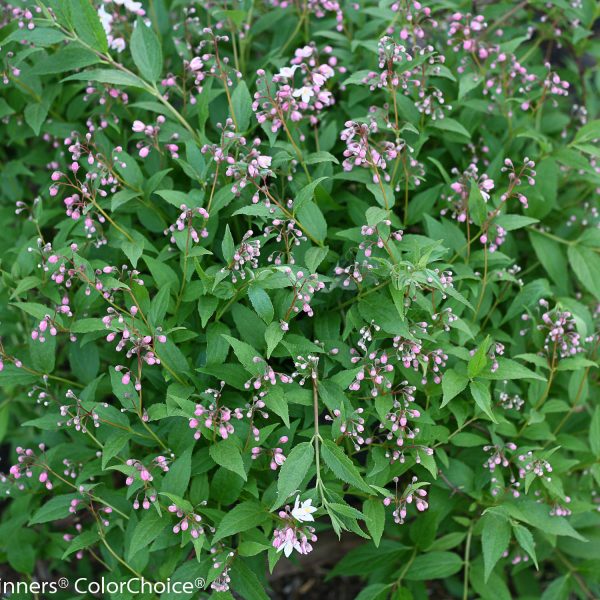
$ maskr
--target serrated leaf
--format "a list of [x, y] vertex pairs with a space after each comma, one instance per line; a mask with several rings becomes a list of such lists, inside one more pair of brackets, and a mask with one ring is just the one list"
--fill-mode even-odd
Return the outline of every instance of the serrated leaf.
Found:
[[253, 307], [256, 312], [263, 321], [268, 324], [273, 320], [274, 310], [271, 300], [267, 292], [262, 288], [257, 285], [250, 285], [248, 289], [248, 296]]
[[148, 546], [156, 539], [165, 528], [169, 526], [169, 518], [165, 515], [159, 515], [157, 511], [145, 511], [144, 516], [136, 526], [130, 541], [127, 556], [127, 560], [131, 560], [139, 551]]
[[213, 544], [224, 538], [256, 527], [270, 518], [270, 514], [266, 511], [264, 507], [257, 502], [253, 501], [247, 501], [239, 504], [225, 514], [218, 526], [212, 541]]
[[385, 509], [381, 500], [377, 498], [368, 498], [363, 504], [363, 509], [364, 519], [368, 530], [376, 547], [379, 547], [380, 542], [385, 525]]
[[596, 300], [600, 300], [600, 256], [588, 247], [579, 245], [573, 245], [568, 247], [567, 253], [570, 264], [577, 277], [583, 286], [593, 295]]
[[371, 488], [366, 484], [357, 468], [352, 461], [344, 452], [340, 447], [330, 440], [323, 440], [322, 448], [322, 456], [325, 463], [331, 470], [337, 478], [367, 493], [372, 493]]
[[511, 536], [511, 529], [506, 517], [492, 512], [488, 512], [483, 516], [482, 545], [484, 565], [484, 575], [486, 582], [489, 577], [494, 567], [504, 552], [508, 547]]
[[240, 80], [237, 85], [232, 95], [232, 104], [238, 131], [245, 132], [249, 127], [251, 117], [253, 113], [252, 108], [252, 98], [246, 84], [243, 80]]
[[469, 378], [466, 376], [458, 373], [452, 369], [450, 369], [442, 376], [442, 382], [443, 400], [441, 405], [442, 409], [446, 405], [466, 388], [469, 382]]
[[314, 461], [314, 449], [312, 443], [308, 442], [302, 442], [293, 448], [280, 470], [277, 485], [277, 498], [272, 507], [272, 510], [285, 503], [290, 496], [296, 492], [307, 474]]
[[285, 398], [283, 390], [281, 386], [272, 386], [263, 398], [266, 406], [282, 419], [286, 427], [290, 427], [288, 404]]
[[513, 523], [512, 527], [517, 541], [523, 550], [525, 550], [532, 559], [537, 569], [539, 568], [538, 565], [535, 550], [535, 544], [532, 533], [525, 527], [516, 523]]
[[161, 491], [183, 496], [189, 484], [191, 473], [191, 464], [192, 448], [188, 448], [171, 464], [169, 470], [165, 476], [162, 483]]
[[66, 495], [55, 496], [51, 498], [35, 512], [29, 521], [29, 525], [45, 523], [65, 518], [69, 515], [69, 509], [71, 501], [78, 496], [75, 494], [70, 494]]
[[473, 398], [478, 407], [495, 423], [498, 422], [492, 410], [491, 394], [488, 386], [479, 381], [472, 381], [470, 384], [470, 390]]
[[147, 80], [153, 83], [157, 81], [161, 75], [163, 62], [162, 52], [159, 40], [156, 35], [151, 26], [147, 26], [142, 19], [138, 17], [131, 37], [130, 46], [132, 57], [141, 75]]
[[210, 457], [219, 465], [237, 474], [246, 481], [247, 477], [240, 450], [232, 439], [228, 438], [210, 446], [209, 451]]
[[490, 336], [487, 336], [469, 361], [467, 370], [469, 378], [473, 378], [479, 375], [483, 370], [488, 362], [487, 355], [488, 350], [491, 344]]
[[71, 17], [76, 31], [80, 38], [96, 50], [105, 53], [108, 51], [108, 44], [106, 34], [103, 28], [96, 10], [90, 0], [70, 0], [71, 6]]

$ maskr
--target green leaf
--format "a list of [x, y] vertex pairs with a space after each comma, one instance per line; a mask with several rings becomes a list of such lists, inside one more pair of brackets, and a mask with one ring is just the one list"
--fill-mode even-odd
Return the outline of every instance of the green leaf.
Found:
[[180, 209], [181, 205], [185, 203], [188, 207], [193, 205], [192, 198], [189, 194], [178, 190], [162, 189], [160, 190], [156, 190], [153, 192], [162, 198], [170, 204]]
[[[356, 597], [355, 600], [384, 600], [387, 596], [387, 591], [393, 584], [376, 583], [367, 586], [362, 589]], [[399, 600], [409, 600], [409, 597], [403, 598], [400, 594], [398, 589], [395, 597]]]
[[73, 43], [61, 48], [56, 52], [38, 61], [32, 70], [32, 74], [46, 75], [66, 72], [89, 66], [99, 62], [99, 57], [94, 53], [76, 43]]
[[535, 543], [532, 535], [529, 529], [516, 523], [512, 525], [516, 540], [532, 559], [537, 569], [538, 565], [535, 550]]
[[129, 561], [141, 550], [148, 547], [160, 534], [165, 528], [169, 526], [169, 518], [165, 515], [160, 515], [155, 510], [145, 511], [144, 516], [136, 526], [132, 535], [127, 554], [127, 560]]
[[143, 248], [138, 244], [127, 241], [122, 241], [121, 248], [131, 263], [134, 268], [136, 268], [138, 260], [142, 256], [143, 252]]
[[162, 287], [158, 292], [152, 301], [150, 310], [148, 313], [148, 318], [151, 324], [155, 326], [160, 326], [163, 322], [168, 308], [170, 297], [170, 293], [171, 291], [169, 287]]
[[494, 223], [502, 227], [507, 231], [511, 231], [530, 226], [539, 222], [539, 219], [515, 214], [500, 214], [494, 218]]
[[600, 255], [587, 247], [579, 245], [568, 246], [567, 252], [570, 264], [577, 277], [583, 286], [594, 296], [596, 300], [600, 300]]
[[476, 88], [484, 80], [484, 76], [474, 73], [467, 73], [462, 75], [459, 81], [459, 88], [458, 99], [460, 100], [472, 90]]
[[131, 37], [130, 46], [132, 57], [141, 75], [147, 80], [153, 83], [157, 81], [161, 75], [163, 63], [162, 51], [159, 40], [151, 27], [147, 26], [142, 19], [138, 17]]
[[255, 361], [256, 358], [260, 358], [260, 354], [251, 346], [228, 335], [221, 336], [229, 343], [238, 359], [245, 369], [256, 376], [262, 376], [264, 373], [264, 363], [261, 359], [260, 361]]
[[308, 442], [302, 442], [294, 447], [281, 467], [277, 483], [277, 499], [272, 506], [272, 510], [285, 503], [290, 496], [299, 490], [301, 484], [313, 463], [314, 457], [314, 449], [312, 443]]
[[498, 367], [499, 368], [494, 371], [489, 370], [479, 374], [479, 377], [486, 379], [495, 380], [536, 379], [544, 382], [546, 378], [536, 373], [514, 360], [501, 357], [497, 357]]
[[131, 87], [146, 88], [146, 85], [141, 78], [137, 77], [136, 75], [114, 69], [93, 69], [71, 75], [63, 80], [63, 82], [72, 81], [93, 81], [120, 86]]
[[471, 140], [471, 135], [467, 129], [464, 126], [454, 119], [447, 117], [435, 121], [430, 124], [431, 127], [438, 130], [455, 134], [461, 138], [463, 138], [467, 140]]
[[252, 98], [246, 84], [243, 80], [240, 79], [231, 97], [232, 101], [233, 111], [237, 125], [238, 132], [243, 132], [247, 131], [250, 125], [251, 117], [253, 113], [252, 108]]
[[324, 162], [331, 162], [339, 165], [339, 160], [335, 156], [328, 152], [324, 151], [319, 151], [310, 154], [306, 157], [305, 162], [308, 165], [312, 164], [316, 164]]
[[545, 589], [540, 599], [541, 600], [567, 600], [570, 596], [569, 592], [570, 590], [570, 573], [557, 578]]
[[210, 457], [219, 465], [239, 475], [246, 481], [247, 477], [240, 450], [232, 439], [228, 438], [210, 446], [209, 451]]
[[426, 581], [436, 579], [443, 579], [455, 574], [462, 569], [463, 563], [462, 559], [456, 554], [449, 552], [435, 552], [435, 551], [417, 556], [409, 568], [405, 575], [405, 579], [411, 581]]
[[103, 28], [96, 10], [90, 0], [70, 0], [71, 6], [71, 18], [77, 34], [84, 42], [90, 45], [96, 50], [103, 53], [108, 53], [108, 44], [106, 34]]
[[10, 419], [11, 408], [11, 404], [6, 404], [0, 408], [0, 441], [1, 443], [4, 439], [8, 430], [8, 427]]
[[587, 540], [575, 530], [565, 518], [551, 515], [547, 509], [547, 505], [536, 502], [535, 500], [524, 499], [517, 503], [506, 503], [505, 505], [509, 513], [512, 517], [532, 526], [547, 534], [571, 537], [583, 541]]
[[100, 540], [100, 536], [96, 530], [87, 530], [72, 539], [61, 558], [63, 560], [75, 552], [87, 548]]
[[589, 441], [592, 452], [596, 457], [600, 458], [600, 406], [596, 406], [590, 423], [589, 436]]
[[48, 114], [49, 106], [46, 102], [42, 102], [40, 103], [31, 103], [26, 106], [24, 113], [25, 122], [29, 125], [36, 135], [39, 135], [42, 126], [45, 121]]
[[191, 473], [191, 464], [192, 448], [188, 448], [173, 462], [163, 480], [161, 491], [183, 496], [189, 484]]
[[274, 312], [273, 305], [269, 296], [265, 290], [257, 285], [250, 285], [248, 289], [248, 295], [251, 303], [254, 309], [261, 319], [268, 324], [273, 320]]
[[492, 410], [491, 395], [489, 385], [485, 385], [484, 383], [477, 381], [472, 381], [470, 384], [470, 390], [473, 398], [478, 407], [495, 423], [498, 422]]
[[270, 514], [256, 501], [246, 501], [239, 504], [225, 514], [218, 526], [212, 541], [213, 544], [224, 538], [256, 527], [270, 518]]
[[77, 497], [77, 494], [64, 495], [54, 496], [35, 512], [29, 521], [29, 525], [45, 523], [62, 519], [69, 515], [69, 509], [71, 501]]
[[366, 525], [376, 547], [379, 547], [380, 542], [385, 525], [385, 509], [381, 500], [377, 498], [368, 498], [363, 504], [363, 512]]
[[118, 454], [127, 444], [130, 438], [130, 434], [126, 431], [121, 431], [117, 429], [113, 429], [108, 439], [104, 444], [102, 455], [102, 468], [105, 469], [111, 459], [118, 455]]
[[492, 512], [487, 512], [483, 517], [482, 544], [484, 567], [484, 575], [486, 582], [489, 577], [495, 565], [509, 545], [511, 534], [511, 529], [508, 521], [505, 516]]
[[532, 230], [529, 230], [529, 237], [534, 250], [538, 259], [546, 271], [561, 291], [566, 291], [568, 279], [564, 276], [567, 270], [567, 261], [564, 252], [559, 243]]
[[231, 570], [231, 586], [233, 590], [239, 594], [246, 600], [269, 600], [269, 596], [266, 593], [262, 584], [253, 570], [252, 570], [240, 559], [233, 561], [233, 566]]
[[490, 336], [487, 336], [483, 343], [479, 347], [468, 363], [468, 375], [471, 379], [479, 375], [485, 367], [488, 361], [487, 357], [487, 353], [491, 344]]
[[469, 378], [450, 369], [442, 376], [442, 382], [443, 400], [441, 405], [442, 409], [446, 405], [466, 388], [469, 382]]
[[487, 204], [484, 199], [477, 183], [474, 179], [471, 179], [470, 186], [468, 203], [469, 209], [469, 214], [475, 224], [481, 226], [487, 218]]
[[588, 142], [592, 142], [596, 140], [600, 139], [600, 120], [592, 120], [587, 123], [578, 130], [575, 136], [573, 143], [579, 144]]
[[143, 256], [144, 260], [148, 266], [151, 274], [159, 288], [165, 287], [170, 287], [175, 290], [179, 288], [179, 279], [175, 271], [168, 265], [164, 263], [164, 262], [148, 256]]
[[315, 194], [315, 191], [318, 185], [323, 181], [327, 179], [327, 177], [321, 177], [312, 181], [301, 189], [296, 195], [294, 202], [294, 210], [297, 210], [302, 207], [303, 204], [313, 199]]
[[52, 373], [55, 367], [57, 341], [56, 343], [56, 336], [52, 336], [47, 331], [45, 341], [43, 343], [37, 340], [29, 339], [29, 350], [31, 358], [31, 365], [35, 369], [45, 374], [49, 374]]
[[311, 273], [316, 273], [318, 267], [326, 257], [329, 252], [329, 247], [325, 246], [326, 247], [313, 247], [308, 250], [307, 251], [304, 258], [306, 265]]
[[263, 398], [264, 401], [267, 407], [280, 417], [288, 429], [290, 426], [288, 404], [284, 396], [284, 392], [281, 386], [271, 386], [267, 394]]
[[[551, 212], [556, 205], [557, 201], [558, 183], [558, 176], [560, 169], [554, 159], [550, 158], [545, 158], [536, 165], [536, 186], [527, 193], [529, 203], [529, 207], [527, 211], [528, 216], [541, 219]], [[584, 163], [588, 162], [584, 160]]]
[[235, 251], [235, 244], [230, 230], [229, 225], [226, 225], [225, 232], [221, 245], [221, 249], [225, 260], [228, 264], [232, 262]]
[[307, 200], [302, 204], [300, 208], [296, 210], [296, 215], [298, 219], [298, 223], [305, 229], [308, 234], [318, 242], [323, 242], [327, 236], [327, 223], [321, 211], [315, 202], [311, 200]]
[[327, 439], [323, 440], [322, 451], [322, 457], [325, 463], [331, 470], [337, 478], [367, 493], [372, 493], [371, 489], [362, 478], [357, 468], [349, 457], [345, 454], [343, 450], [332, 441]]
[[283, 338], [285, 334], [281, 327], [280, 323], [276, 322], [272, 322], [266, 329], [265, 334], [265, 340], [267, 344], [267, 358], [269, 358], [276, 347]]

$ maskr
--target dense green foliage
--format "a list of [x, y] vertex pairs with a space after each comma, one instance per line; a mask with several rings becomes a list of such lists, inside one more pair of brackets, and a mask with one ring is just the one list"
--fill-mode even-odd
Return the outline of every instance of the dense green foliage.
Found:
[[[55, 597], [89, 597], [72, 586], [76, 577], [119, 582], [142, 576], [150, 582], [202, 582], [202, 594], [265, 600], [278, 561], [301, 560], [331, 533], [361, 541], [347, 554], [325, 558], [331, 576], [361, 576], [360, 600], [429, 598], [556, 599], [600, 597], [600, 415], [597, 367], [600, 307], [598, 60], [600, 45], [593, 32], [600, 6], [593, 0], [532, 0], [528, 2], [269, 0], [190, 2], [179, 0], [45, 0], [37, 3], [12, 0], [0, 7], [0, 51], [5, 82], [0, 91], [0, 219], [0, 435], [2, 450], [0, 546], [1, 580], [54, 581], [65, 575], [72, 587]], [[186, 592], [106, 592], [105, 597], [198, 598], [196, 586]]]

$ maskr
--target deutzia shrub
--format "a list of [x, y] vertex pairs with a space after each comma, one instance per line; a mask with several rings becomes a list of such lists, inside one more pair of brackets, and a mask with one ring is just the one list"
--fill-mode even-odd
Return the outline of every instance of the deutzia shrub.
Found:
[[116, 583], [140, 576], [151, 582], [203, 580], [201, 589], [161, 598], [201, 596], [262, 600], [304, 593], [281, 583], [291, 564], [308, 580], [316, 569], [365, 600], [447, 598], [591, 599], [600, 597], [600, 416], [597, 368], [600, 308], [599, 160], [597, 3], [593, 0], [509, 2], [386, 0], [245, 0], [194, 2], [175, 0], [7, 0], [0, 7], [1, 236], [0, 241], [0, 491], [5, 497], [0, 518], [2, 580], [20, 581], [99, 576]]

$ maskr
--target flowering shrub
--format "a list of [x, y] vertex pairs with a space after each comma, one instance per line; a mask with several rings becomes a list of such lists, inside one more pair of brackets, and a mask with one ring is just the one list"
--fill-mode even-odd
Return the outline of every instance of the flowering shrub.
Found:
[[[600, 598], [598, 341], [600, 311], [599, 124], [596, 63], [600, 47], [592, 35], [599, 8], [593, 0], [507, 3], [421, 2], [415, 0], [182, 2], [177, 0], [10, 0], [0, 8], [2, 169], [1, 177], [0, 384], [1, 492], [5, 496], [0, 527], [1, 579], [45, 580], [99, 573], [114, 583], [141, 576], [152, 582], [204, 580], [203, 594], [265, 600], [286, 560], [304, 563], [306, 554], [328, 569], [328, 577], [351, 576], [360, 599], [463, 598]], [[197, 591], [160, 597], [199, 597]]]

